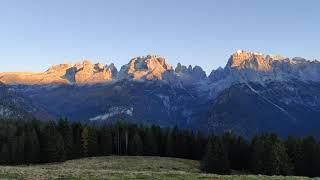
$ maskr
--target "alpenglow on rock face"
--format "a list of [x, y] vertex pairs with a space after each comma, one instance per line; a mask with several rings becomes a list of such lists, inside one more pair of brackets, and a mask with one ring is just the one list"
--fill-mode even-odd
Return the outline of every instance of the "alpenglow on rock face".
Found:
[[122, 67], [119, 73], [119, 77], [120, 79], [127, 78], [132, 78], [135, 80], [143, 79], [152, 80], [156, 79], [158, 80], [162, 80], [165, 73], [169, 73], [173, 70], [171, 66], [172, 65], [167, 64], [164, 58], [161, 57], [156, 55], [149, 55], [145, 57], [143, 56], [134, 58], [130, 60], [130, 62], [126, 65], [122, 66]]
[[66, 64], [54, 65], [45, 72], [41, 73], [0, 73], [0, 81], [9, 84], [25, 84], [29, 85], [36, 84], [88, 84], [101, 83], [124, 79], [139, 80], [170, 80], [174, 79], [183, 82], [193, 83], [201, 81], [210, 84], [220, 84], [222, 89], [229, 86], [234, 83], [252, 81], [256, 82], [275, 81], [286, 81], [292, 79], [297, 79], [307, 81], [320, 81], [320, 62], [306, 60], [302, 58], [294, 58], [290, 59], [285, 57], [272, 55], [264, 55], [261, 53], [256, 53], [239, 50], [230, 56], [229, 60], [225, 68], [220, 67], [216, 70], [213, 70], [208, 78], [200, 66], [185, 66], [178, 63], [174, 70], [171, 65], [166, 62], [165, 58], [155, 55], [142, 56], [131, 59], [128, 64], [122, 66], [119, 72], [112, 62], [109, 66], [98, 63], [94, 64], [87, 60], [74, 65], [70, 64]]
[[200, 66], [186, 66], [179, 63], [175, 68], [169, 65], [163, 57], [151, 55], [133, 58], [118, 72], [114, 64], [106, 65], [93, 63], [86, 61], [76, 64], [64, 64], [53, 66], [43, 73], [0, 73], [0, 81], [5, 83], [2, 92], [0, 87], [0, 117], [33, 117], [41, 119], [50, 116], [54, 119], [65, 118], [75, 121], [102, 121], [110, 123], [123, 119], [133, 123], [156, 124], [164, 127], [175, 126], [216, 133], [230, 131], [249, 137], [261, 132], [270, 131], [284, 136], [289, 135], [315, 135], [320, 137], [320, 65], [319, 61], [311, 61], [300, 58], [289, 58], [272, 55], [267, 55], [239, 50], [231, 55], [226, 66], [212, 71], [208, 77]]
[[170, 76], [173, 72], [173, 68], [168, 64], [164, 58], [156, 55], [150, 55], [133, 58], [130, 62], [122, 67], [119, 73], [113, 63], [109, 65], [104, 65], [99, 63], [95, 64], [87, 60], [83, 61], [82, 63], [78, 63], [74, 65], [70, 64], [65, 64], [55, 65], [49, 68], [46, 72], [40, 73], [24, 73], [16, 72], [10, 73], [0, 73], [0, 81], [1, 81], [7, 84], [23, 84], [27, 85], [44, 84], [90, 84], [108, 82], [113, 80], [124, 79], [129, 79], [138, 80], [142, 79], [149, 80], [162, 80], [166, 79], [165, 76]]
[[49, 68], [46, 72], [40, 73], [0, 73], [0, 81], [7, 84], [24, 84], [28, 85], [47, 84], [70, 84], [74, 83], [81, 84], [88, 84], [106, 82], [113, 80], [117, 75], [117, 70], [113, 64], [107, 65], [99, 64], [94, 64], [87, 60], [86, 60], [81, 63], [78, 63], [74, 65], [69, 64], [65, 64], [55, 65]]
[[104, 82], [113, 80], [116, 76], [117, 71], [114, 69], [114, 65], [112, 64], [109, 66], [101, 64], [93, 64], [89, 61], [85, 61], [81, 64], [76, 64], [74, 68], [74, 78], [75, 82], [82, 84], [87, 83], [93, 83]]
[[261, 53], [255, 53], [239, 50], [231, 56], [224, 70], [226, 75], [230, 75], [234, 80], [239, 81], [278, 81], [284, 81], [292, 79], [296, 79], [308, 81], [320, 81], [320, 62], [315, 60], [316, 61], [309, 61], [305, 59], [301, 58], [296, 58], [290, 59], [285, 57], [272, 55], [264, 55]]

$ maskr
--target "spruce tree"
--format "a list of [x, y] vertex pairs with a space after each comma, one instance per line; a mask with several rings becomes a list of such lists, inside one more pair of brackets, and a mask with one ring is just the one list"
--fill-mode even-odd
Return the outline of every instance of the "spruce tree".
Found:
[[194, 148], [195, 148], [195, 152], [193, 156], [194, 156], [194, 159], [199, 160], [201, 160], [203, 157], [203, 153], [204, 155], [206, 151], [207, 139], [199, 130], [196, 134], [195, 140], [195, 144], [196, 144]]
[[18, 136], [13, 136], [9, 138], [9, 143], [10, 147], [9, 145], [10, 153], [10, 163], [13, 164], [18, 164], [18, 160], [20, 156], [19, 151], [19, 143]]
[[303, 175], [305, 167], [304, 168], [303, 159], [303, 154], [301, 140], [300, 138], [296, 138], [291, 136], [289, 136], [287, 140], [285, 142], [286, 150], [290, 160], [293, 166], [294, 175]]
[[66, 159], [66, 155], [63, 138], [57, 129], [57, 128], [54, 122], [51, 122], [51, 123], [45, 126], [41, 131], [40, 141], [41, 153], [42, 159], [41, 157], [42, 162], [56, 162], [63, 161]]
[[226, 149], [228, 153], [228, 156], [230, 160], [230, 168], [236, 170], [243, 170], [247, 168], [248, 166], [248, 162], [250, 158], [248, 155], [250, 153], [249, 150], [249, 146], [243, 138], [236, 136], [234, 133], [230, 132], [226, 132], [228, 133], [224, 133], [222, 137], [223, 138], [223, 142], [225, 145]]
[[124, 149], [123, 146], [123, 133], [124, 125], [121, 121], [117, 121], [116, 125], [114, 127], [114, 142], [113, 140], [114, 144], [115, 152], [119, 155], [123, 154]]
[[81, 135], [82, 131], [81, 124], [77, 123], [73, 123], [72, 125], [73, 139], [73, 146], [72, 150], [73, 154], [72, 158], [77, 158], [82, 157], [82, 139]]
[[252, 147], [251, 170], [255, 173], [259, 174], [274, 175], [292, 175], [292, 165], [289, 158], [284, 144], [276, 135], [272, 134], [263, 134], [265, 135], [258, 136], [254, 139], [252, 143]]
[[81, 134], [81, 144], [82, 154], [84, 157], [88, 156], [88, 152], [89, 138], [89, 132], [87, 127], [85, 127], [87, 126], [83, 127]]
[[207, 150], [205, 155], [201, 163], [201, 167], [204, 171], [209, 173], [226, 174], [230, 173], [229, 163], [228, 154], [220, 137], [214, 136], [209, 139], [207, 146]]
[[166, 156], [169, 157], [174, 157], [175, 155], [175, 139], [174, 132], [173, 132], [169, 130], [167, 134], [166, 143]]
[[112, 137], [112, 133], [110, 128], [104, 128], [101, 133], [100, 139], [100, 143], [98, 144], [100, 144], [101, 152], [103, 155], [108, 155], [112, 154], [113, 146]]
[[90, 156], [94, 156], [98, 155], [98, 136], [96, 128], [95, 128], [91, 126], [90, 127], [89, 129], [88, 127], [88, 155]]
[[25, 161], [28, 163], [35, 163], [39, 162], [40, 158], [40, 145], [38, 136], [35, 130], [33, 129], [27, 133], [25, 143]]
[[129, 148], [130, 150], [130, 155], [140, 156], [143, 155], [143, 143], [141, 138], [139, 134], [138, 133], [134, 133], [136, 134], [134, 135], [132, 140], [131, 140]]
[[146, 133], [143, 145], [144, 147], [144, 154], [148, 156], [154, 156], [158, 154], [158, 148], [157, 143], [158, 143], [154, 133], [150, 127], [147, 127], [146, 132]]
[[303, 162], [303, 164], [304, 170], [303, 175], [306, 176], [313, 177], [320, 176], [320, 147], [319, 142], [316, 141], [315, 138], [311, 137], [307, 137], [302, 140]]
[[66, 153], [66, 157], [67, 159], [71, 159], [73, 156], [73, 135], [72, 128], [71, 128], [67, 119], [61, 119], [58, 123], [58, 129], [60, 133], [63, 137], [65, 148]]
[[10, 161], [10, 155], [7, 143], [3, 143], [1, 148], [0, 155], [0, 163], [3, 164], [8, 164]]

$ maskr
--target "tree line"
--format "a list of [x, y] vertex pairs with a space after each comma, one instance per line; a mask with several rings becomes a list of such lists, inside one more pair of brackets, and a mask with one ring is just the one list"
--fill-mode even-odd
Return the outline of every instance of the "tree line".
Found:
[[40, 163], [57, 162], [84, 157], [94, 156], [117, 155], [132, 155], [161, 156], [174, 157], [190, 159], [201, 159], [204, 153], [207, 140], [206, 136], [199, 132], [195, 133], [189, 130], [181, 130], [177, 128], [160, 128], [159, 126], [151, 125], [152, 126], [131, 124], [120, 121], [114, 124], [94, 125], [96, 124], [84, 124], [65, 120], [45, 122], [36, 120], [31, 121], [7, 120], [0, 120], [0, 164], [21, 164]]
[[201, 160], [201, 168], [204, 172], [223, 174], [230, 174], [231, 170], [235, 170], [247, 173], [273, 175], [288, 175], [309, 176], [311, 177], [320, 176], [320, 142], [316, 139], [312, 137], [306, 137], [302, 138], [290, 137], [284, 140], [273, 134], [260, 134], [249, 140], [229, 132], [221, 135], [205, 135], [200, 132], [175, 128], [164, 128], [154, 125], [139, 125], [127, 123], [120, 121], [114, 124], [99, 124], [71, 122], [67, 120], [45, 122], [36, 120], [28, 121], [4, 119], [0, 121], [0, 164], [5, 165], [11, 165], [41, 163], [60, 162], [71, 159], [94, 156], [119, 155], [142, 156], [161, 156]]
[[290, 136], [286, 139], [282, 139], [274, 134], [263, 134], [257, 135], [250, 141], [243, 138], [232, 133], [226, 133], [220, 136], [210, 136], [207, 143], [206, 152], [202, 160], [201, 165], [202, 170], [211, 173], [226, 174], [230, 174], [231, 169], [254, 174], [275, 175], [292, 175], [299, 176], [320, 177], [320, 142], [313, 137], [312, 136], [300, 138]]

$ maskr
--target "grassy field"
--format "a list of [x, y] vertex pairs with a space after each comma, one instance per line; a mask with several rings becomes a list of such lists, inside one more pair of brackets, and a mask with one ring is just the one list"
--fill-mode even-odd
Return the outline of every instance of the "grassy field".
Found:
[[97, 157], [72, 160], [62, 163], [57, 163], [26, 166], [0, 166], [0, 179], [182, 179], [203, 179], [242, 180], [266, 179], [264, 180], [274, 179], [279, 180], [286, 179], [291, 180], [306, 179], [308, 178], [296, 177], [264, 176], [244, 175], [238, 175], [222, 176], [218, 175], [201, 173], [199, 169], [199, 162], [190, 160], [171, 158], [149, 157], [138, 157], [116, 156], [108, 156], [106, 157]]

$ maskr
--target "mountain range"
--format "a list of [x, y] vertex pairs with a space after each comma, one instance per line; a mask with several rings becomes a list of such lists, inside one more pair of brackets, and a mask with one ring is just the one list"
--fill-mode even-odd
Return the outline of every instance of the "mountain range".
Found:
[[118, 70], [113, 63], [108, 65], [94, 64], [89, 61], [75, 64], [66, 64], [54, 65], [44, 72], [38, 73], [0, 73], [0, 117], [21, 118], [57, 119], [61, 117], [66, 117], [72, 121], [114, 122], [119, 119], [124, 119], [130, 122], [148, 124], [157, 124], [164, 127], [175, 126], [208, 132], [217, 132], [232, 131], [238, 134], [250, 137], [259, 132], [274, 132], [284, 136], [293, 135], [313, 135], [320, 136], [320, 62], [316, 60], [311, 61], [301, 58], [288, 58], [276, 55], [268, 55], [240, 50], [231, 55], [225, 67], [213, 70], [208, 77], [200, 66], [186, 66], [178, 63], [174, 69], [162, 56], [152, 55], [137, 57], [132, 59]]

